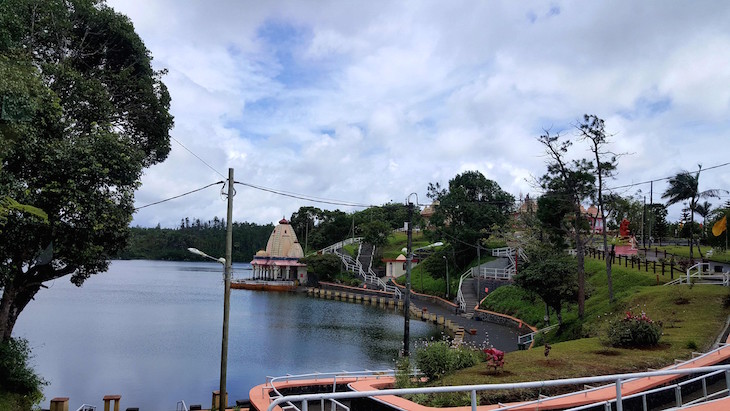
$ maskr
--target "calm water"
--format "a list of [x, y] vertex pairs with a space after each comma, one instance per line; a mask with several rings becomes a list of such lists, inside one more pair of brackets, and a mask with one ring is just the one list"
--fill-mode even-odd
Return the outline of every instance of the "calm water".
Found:
[[[188, 404], [210, 405], [211, 391], [219, 387], [223, 292], [221, 264], [144, 261], [114, 261], [107, 273], [92, 276], [80, 289], [70, 284], [67, 278], [50, 283], [22, 313], [13, 334], [28, 339], [33, 347], [35, 369], [51, 383], [45, 390], [44, 408], [56, 396], [70, 396], [70, 409], [76, 410], [83, 402], [101, 407], [106, 394], [122, 394], [121, 408], [138, 407], [143, 411], [175, 410], [176, 401], [183, 400]], [[228, 389], [230, 402], [247, 397], [250, 387], [264, 382], [267, 375], [324, 371], [392, 368], [402, 342], [403, 322], [402, 316], [375, 307], [306, 297], [302, 295], [232, 290], [229, 332]], [[411, 340], [441, 336], [436, 328], [420, 321], [411, 321]], [[245, 276], [248, 265], [234, 265], [234, 276]]]

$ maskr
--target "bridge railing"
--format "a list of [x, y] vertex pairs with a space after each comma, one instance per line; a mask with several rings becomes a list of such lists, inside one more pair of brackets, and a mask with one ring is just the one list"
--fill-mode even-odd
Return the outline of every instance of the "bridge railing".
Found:
[[[725, 374], [726, 381], [730, 381], [730, 365], [717, 365], [697, 368], [676, 368], [645, 372], [629, 373], [598, 376], [539, 381], [473, 385], [426, 387], [417, 388], [338, 392], [295, 395], [277, 397], [269, 405], [266, 411], [271, 411], [281, 404], [302, 403], [301, 409], [308, 409], [308, 402], [362, 398], [380, 398], [391, 395], [399, 396], [403, 395], [464, 392], [470, 394], [470, 404], [472, 410], [476, 410], [478, 405], [477, 392], [482, 391], [533, 389], [542, 389], [546, 387], [573, 386], [577, 385], [582, 386], [599, 383], [608, 383], [615, 386], [615, 399], [612, 399], [618, 411], [623, 411], [623, 397], [624, 383], [641, 378], [672, 375], [673, 376], [699, 374], [704, 374], [719, 371]], [[499, 410], [506, 410], [534, 405], [538, 408], [545, 402], [556, 398], [567, 397], [576, 393], [570, 393], [555, 397], [541, 397], [535, 401], [523, 402], [510, 406], [501, 406]], [[605, 389], [605, 386], [590, 389], [590, 390]]]

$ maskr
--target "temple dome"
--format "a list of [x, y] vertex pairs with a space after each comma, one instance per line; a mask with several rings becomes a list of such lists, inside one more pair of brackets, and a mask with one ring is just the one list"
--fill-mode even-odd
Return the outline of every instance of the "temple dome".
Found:
[[299, 258], [303, 257], [303, 252], [292, 227], [286, 219], [282, 219], [272, 232], [267, 243], [266, 252], [269, 257], [282, 257]]

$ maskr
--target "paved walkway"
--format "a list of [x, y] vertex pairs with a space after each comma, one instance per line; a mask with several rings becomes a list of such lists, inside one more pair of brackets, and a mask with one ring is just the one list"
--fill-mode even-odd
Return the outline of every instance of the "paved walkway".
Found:
[[[466, 333], [464, 338], [465, 342], [476, 345], [480, 345], [485, 344], [506, 352], [514, 351], [518, 349], [517, 344], [518, 336], [529, 332], [530, 330], [526, 328], [522, 330], [507, 326], [490, 322], [481, 321], [478, 316], [470, 318], [462, 314], [457, 314], [456, 304], [452, 307], [448, 308], [441, 304], [435, 303], [430, 298], [413, 294], [412, 303], [417, 307], [426, 309], [431, 313], [441, 315], [464, 328]], [[506, 268], [509, 264], [508, 258], [497, 258], [497, 259], [483, 264], [480, 266], [491, 268]], [[479, 301], [475, 300], [472, 306], [467, 309], [467, 313], [473, 313], [476, 305]], [[462, 285], [464, 287], [477, 287], [475, 279], [472, 284]], [[470, 333], [471, 329], [476, 330], [475, 334]], [[483, 288], [482, 286], [482, 298], [484, 297]], [[475, 289], [469, 294], [474, 294]]]

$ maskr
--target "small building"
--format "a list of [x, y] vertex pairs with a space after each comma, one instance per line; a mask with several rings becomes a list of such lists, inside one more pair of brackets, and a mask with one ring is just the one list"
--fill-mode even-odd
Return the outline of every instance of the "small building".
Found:
[[604, 229], [604, 222], [601, 216], [600, 216], [598, 208], [594, 205], [592, 205], [586, 210], [581, 204], [580, 208], [581, 212], [587, 219], [589, 223], [591, 232], [599, 234], [602, 234]]
[[[407, 261], [406, 257], [402, 253], [395, 259], [381, 259], [386, 265], [386, 277], [396, 278], [402, 276], [406, 274], [406, 265]], [[419, 263], [418, 259], [412, 258], [411, 268], [415, 267]]]
[[303, 250], [290, 223], [284, 217], [273, 230], [266, 245], [266, 249], [258, 251], [251, 262], [254, 279], [271, 280], [289, 280], [293, 281], [297, 280], [301, 285], [308, 281], [306, 265], [298, 261], [304, 256]]

